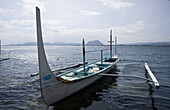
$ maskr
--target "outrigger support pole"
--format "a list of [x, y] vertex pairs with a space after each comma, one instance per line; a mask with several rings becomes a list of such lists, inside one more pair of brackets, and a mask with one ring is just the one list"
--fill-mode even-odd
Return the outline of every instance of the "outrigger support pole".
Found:
[[85, 67], [85, 49], [84, 38], [82, 43], [83, 45], [83, 66], [84, 70], [83, 68], [84, 72], [84, 76], [86, 76], [87, 75]]
[[103, 66], [103, 50], [101, 50], [101, 63]]

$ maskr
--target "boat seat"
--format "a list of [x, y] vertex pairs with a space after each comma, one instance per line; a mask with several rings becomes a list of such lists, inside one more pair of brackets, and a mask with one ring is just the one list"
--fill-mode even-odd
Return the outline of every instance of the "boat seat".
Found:
[[84, 76], [84, 71], [79, 72], [75, 71], [75, 73], [74, 71], [75, 75], [79, 77]]
[[75, 73], [71, 72], [71, 73], [64, 75], [67, 77], [75, 77]]
[[110, 59], [105, 59], [104, 62], [114, 62], [119, 58], [108, 58]]
[[[76, 76], [84, 76], [84, 69], [83, 68], [79, 70], [77, 70], [74, 72]], [[86, 73], [88, 74], [88, 71], [91, 69], [93, 69], [93, 66], [89, 66], [85, 68]]]
[[110, 65], [111, 64], [102, 63], [104, 64], [95, 64], [99, 67], [98, 68], [102, 69]]
[[93, 68], [88, 70], [88, 74], [93, 74], [101, 70], [97, 67], [93, 67]]

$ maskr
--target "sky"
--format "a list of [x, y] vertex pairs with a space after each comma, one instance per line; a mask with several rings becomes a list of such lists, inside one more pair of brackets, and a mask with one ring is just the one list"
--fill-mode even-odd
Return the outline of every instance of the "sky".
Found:
[[84, 38], [86, 42], [94, 40], [98, 40], [105, 44], [108, 44], [110, 28], [113, 32], [113, 37], [117, 35], [118, 43], [122, 44], [126, 43], [155, 42], [166, 41], [170, 41], [170, 0], [0, 0], [0, 38], [3, 45], [14, 44], [28, 42], [36, 42], [36, 32], [35, 11], [35, 7], [38, 6], [41, 11], [42, 31], [44, 42], [60, 42], [77, 43], [81, 43], [83, 38]]

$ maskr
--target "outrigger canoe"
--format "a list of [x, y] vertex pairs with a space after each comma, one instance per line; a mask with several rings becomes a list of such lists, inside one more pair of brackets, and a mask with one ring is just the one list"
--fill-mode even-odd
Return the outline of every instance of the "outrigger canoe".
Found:
[[[70, 96], [84, 88], [91, 84], [102, 77], [100, 74], [106, 73], [113, 69], [116, 64], [118, 63], [119, 59], [118, 57], [112, 57], [112, 53], [110, 53], [111, 57], [109, 58], [105, 58], [103, 59], [101, 50], [101, 60], [97, 61], [93, 63], [87, 64], [85, 66], [85, 46], [84, 44], [83, 46], [83, 59], [84, 65], [80, 67], [70, 71], [62, 74], [58, 74], [55, 72], [51, 71], [51, 70], [47, 61], [45, 53], [43, 41], [42, 36], [41, 27], [40, 10], [37, 6], [36, 8], [36, 17], [37, 37], [38, 57], [39, 67], [40, 81], [40, 85], [42, 97], [44, 101], [47, 105], [54, 105], [62, 101], [66, 98]], [[83, 45], [84, 43], [84, 41], [83, 39]]]

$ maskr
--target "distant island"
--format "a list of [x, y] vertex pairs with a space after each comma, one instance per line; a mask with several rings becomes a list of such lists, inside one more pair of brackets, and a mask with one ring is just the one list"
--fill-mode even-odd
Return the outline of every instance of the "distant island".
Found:
[[[51, 43], [47, 42], [45, 42], [44, 45], [51, 45], [64, 46], [80, 46], [83, 44], [79, 43], [72, 43], [58, 42]], [[104, 44], [98, 40], [93, 40], [95, 41], [90, 41], [86, 43], [86, 46], [104, 46]], [[25, 42], [27, 43], [19, 44], [12, 44], [6, 46], [35, 46], [38, 44], [35, 42]]]
[[165, 46], [170, 46], [170, 42], [166, 41], [161, 41], [163, 42], [149, 42], [139, 43], [125, 44], [121, 44], [119, 45], [124, 45], [137, 46], [160, 46], [158, 45]]
[[87, 44], [86, 42], [86, 46], [105, 46], [103, 43], [98, 40], [93, 40], [95, 41], [89, 41]]

